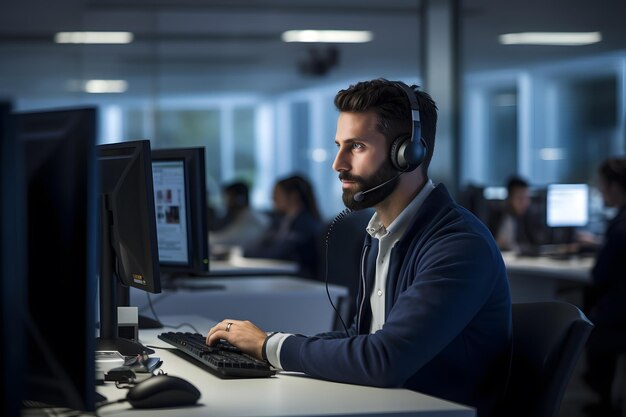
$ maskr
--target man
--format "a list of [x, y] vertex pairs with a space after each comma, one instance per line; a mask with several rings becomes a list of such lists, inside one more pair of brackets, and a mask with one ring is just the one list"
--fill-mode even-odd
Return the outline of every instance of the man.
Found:
[[226, 218], [224, 220], [225, 226], [217, 231], [209, 233], [209, 241], [215, 251], [215, 247], [227, 247], [249, 245], [260, 241], [269, 227], [270, 219], [262, 213], [254, 210], [250, 207], [249, 198], [249, 187], [245, 182], [237, 181], [223, 186], [222, 192], [227, 212]]
[[590, 416], [622, 416], [621, 410], [612, 402], [613, 384], [618, 366], [618, 357], [626, 352], [626, 310], [624, 306], [626, 299], [626, 280], [623, 272], [626, 266], [626, 157], [613, 157], [605, 160], [599, 167], [599, 187], [605, 206], [617, 208], [617, 215], [608, 223], [604, 236], [604, 241], [597, 255], [592, 272], [592, 282], [585, 294], [585, 309], [595, 326], [586, 345], [587, 368], [583, 378], [598, 396], [598, 402], [586, 405], [583, 409]]
[[505, 201], [505, 205], [503, 209], [494, 213], [490, 220], [490, 228], [495, 238], [499, 248], [504, 251], [521, 251], [530, 250], [537, 242], [532, 231], [532, 227], [528, 217], [528, 211], [531, 205], [529, 186], [525, 180], [519, 177], [513, 176], [507, 182], [507, 197]]
[[368, 236], [363, 251], [363, 268], [355, 322], [347, 332], [333, 332], [310, 337], [277, 333], [269, 336], [248, 321], [224, 320], [210, 330], [206, 338], [210, 345], [224, 338], [252, 355], [265, 358], [276, 368], [303, 372], [315, 377], [342, 382], [384, 387], [403, 387], [476, 407], [480, 416], [492, 415], [506, 385], [510, 355], [511, 319], [510, 298], [505, 268], [499, 251], [487, 228], [469, 212], [453, 202], [443, 185], [435, 186], [427, 174], [434, 147], [436, 107], [429, 95], [405, 84], [379, 79], [356, 84], [336, 94], [335, 103], [340, 112], [335, 141], [338, 148], [333, 166], [342, 182], [343, 201], [351, 209], [374, 207], [375, 212], [367, 227]]

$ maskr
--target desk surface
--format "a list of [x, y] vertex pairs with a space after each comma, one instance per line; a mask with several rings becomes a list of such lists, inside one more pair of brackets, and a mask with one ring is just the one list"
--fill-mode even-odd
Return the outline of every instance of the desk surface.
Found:
[[[200, 390], [202, 395], [197, 406], [175, 409], [133, 410], [128, 403], [115, 404], [101, 408], [97, 413], [101, 416], [217, 416], [225, 417], [276, 416], [390, 416], [411, 415], [439, 417], [466, 417], [475, 416], [474, 409], [404, 389], [386, 389], [322, 381], [299, 374], [279, 373], [273, 378], [222, 380], [190, 362], [167, 350], [156, 349], [156, 355], [163, 360], [162, 370], [168, 374], [181, 377], [191, 382]], [[214, 321], [194, 316], [169, 316], [168, 322], [193, 322], [198, 328], [210, 328]], [[142, 330], [139, 335], [143, 343], [151, 346], [172, 347], [156, 338], [162, 330]], [[111, 382], [97, 388], [110, 401], [126, 396], [126, 390], [117, 389]]]
[[209, 275], [214, 276], [236, 276], [259, 275], [296, 275], [299, 271], [299, 267], [297, 263], [293, 262], [269, 259], [249, 258], [245, 258], [241, 256], [232, 256], [227, 260], [210, 260], [209, 267]]
[[504, 252], [502, 255], [509, 275], [514, 274], [534, 275], [544, 277], [589, 283], [591, 279], [590, 273], [595, 260], [591, 257], [576, 257], [565, 260], [559, 260], [547, 257], [521, 257], [509, 252]]

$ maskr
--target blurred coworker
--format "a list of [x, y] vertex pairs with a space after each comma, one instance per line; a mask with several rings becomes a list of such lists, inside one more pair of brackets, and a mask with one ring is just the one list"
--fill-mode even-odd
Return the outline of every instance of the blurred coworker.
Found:
[[209, 233], [209, 241], [212, 246], [217, 247], [224, 247], [241, 246], [257, 242], [263, 237], [269, 226], [270, 219], [265, 215], [252, 209], [249, 204], [249, 188], [247, 184], [241, 181], [237, 181], [226, 185], [222, 188], [222, 192], [227, 212], [224, 221], [225, 225], [217, 231]]
[[591, 415], [603, 416], [620, 415], [611, 403], [611, 389], [619, 354], [626, 352], [626, 278], [626, 266], [626, 157], [606, 159], [599, 168], [599, 188], [606, 206], [618, 208], [618, 213], [609, 223], [605, 233], [604, 242], [597, 256], [594, 268], [592, 270], [592, 285], [586, 295], [585, 308], [595, 327], [586, 346], [587, 350], [587, 370], [583, 378], [599, 396], [599, 402], [584, 408]]
[[531, 246], [537, 243], [532, 232], [528, 214], [529, 208], [531, 203], [528, 183], [520, 177], [513, 176], [507, 182], [507, 196], [503, 209], [494, 213], [489, 222], [490, 228], [498, 246], [503, 252], [508, 250], [519, 251], [523, 248]]
[[294, 261], [300, 265], [300, 274], [309, 277], [314, 277], [317, 273], [317, 241], [321, 226], [321, 221], [311, 184], [304, 177], [297, 175], [293, 175], [277, 182], [273, 192], [274, 208], [280, 216], [280, 220], [274, 230], [270, 230], [258, 245], [249, 246], [244, 249], [244, 257], [258, 257]]

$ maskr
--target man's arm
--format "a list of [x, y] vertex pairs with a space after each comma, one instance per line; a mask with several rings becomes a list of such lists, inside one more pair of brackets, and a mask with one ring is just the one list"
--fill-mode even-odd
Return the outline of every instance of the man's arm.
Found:
[[414, 265], [415, 280], [399, 297], [389, 313], [384, 328], [373, 334], [353, 336], [348, 338], [334, 339], [315, 337], [290, 337], [284, 340], [281, 351], [281, 362], [283, 369], [303, 372], [315, 377], [343, 382], [389, 387], [401, 385], [457, 337], [481, 308], [492, 291], [497, 268], [503, 268], [501, 259], [483, 239], [471, 234], [457, 234], [443, 239], [429, 249], [419, 269]]

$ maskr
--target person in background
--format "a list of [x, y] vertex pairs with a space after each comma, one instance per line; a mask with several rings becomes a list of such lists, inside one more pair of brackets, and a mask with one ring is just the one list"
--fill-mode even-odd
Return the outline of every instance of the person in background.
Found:
[[279, 215], [277, 223], [258, 244], [245, 246], [243, 253], [244, 257], [265, 258], [293, 261], [299, 263], [299, 275], [307, 277], [315, 277], [317, 273], [317, 241], [321, 228], [321, 220], [314, 194], [313, 188], [309, 181], [300, 175], [293, 175], [278, 181], [275, 185], [273, 192], [274, 209]]
[[266, 234], [270, 221], [269, 217], [258, 211], [253, 210], [250, 206], [249, 197], [249, 187], [245, 182], [237, 181], [225, 185], [222, 189], [222, 193], [227, 213], [222, 222], [225, 225], [217, 231], [209, 233], [209, 242], [211, 245], [213, 253], [224, 251], [233, 246], [241, 246], [257, 242]]
[[308, 336], [277, 332], [268, 334], [248, 321], [225, 319], [209, 330], [206, 343], [213, 345], [220, 339], [225, 339], [249, 354], [268, 361], [274, 368], [305, 373], [313, 377], [347, 383], [384, 387], [402, 387], [475, 407], [478, 417], [496, 416], [506, 385], [511, 357], [511, 302], [506, 271], [500, 251], [487, 227], [471, 213], [453, 201], [443, 184], [435, 185], [427, 174], [434, 147], [437, 113], [435, 103], [427, 93], [401, 82], [377, 79], [358, 83], [338, 92], [334, 100], [339, 113], [335, 138], [337, 151], [333, 166], [341, 183], [343, 203], [351, 210], [373, 207], [375, 211], [368, 224], [362, 249], [357, 312], [350, 329]]
[[522, 251], [525, 247], [529, 247], [538, 243], [534, 235], [528, 214], [531, 203], [529, 187], [528, 183], [520, 177], [515, 176], [508, 179], [507, 184], [507, 197], [504, 203], [504, 208], [493, 213], [489, 221], [489, 227], [501, 251], [514, 251], [518, 252]]
[[618, 416], [622, 414], [611, 401], [612, 386], [619, 355], [626, 352], [626, 157], [606, 159], [599, 167], [599, 188], [606, 206], [617, 208], [617, 214], [609, 223], [604, 236], [603, 243], [596, 257], [595, 265], [592, 270], [592, 285], [585, 294], [584, 309], [595, 326], [586, 345], [587, 370], [582, 377], [598, 396], [599, 401], [584, 407], [589, 416]]

